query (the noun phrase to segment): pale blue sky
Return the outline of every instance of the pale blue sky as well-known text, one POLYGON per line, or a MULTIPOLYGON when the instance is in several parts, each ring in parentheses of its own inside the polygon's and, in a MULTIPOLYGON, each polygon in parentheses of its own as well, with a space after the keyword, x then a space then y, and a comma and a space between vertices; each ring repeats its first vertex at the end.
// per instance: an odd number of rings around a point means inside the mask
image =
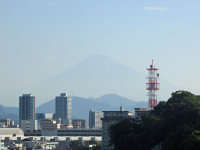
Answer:
POLYGON ((106 55, 117 61, 145 74, 146 74, 145 68, 151 63, 151 59, 155 59, 157 65, 161 69, 160 72, 162 78, 185 89, 198 94, 200 93, 200 82, 199 78, 200 72, 199 68, 200 64, 200 18, 199 0, 101 0, 36 0, 32 1, 22 0, 0 0, 0 97, 0 103, 7 105, 13 105, 5 101, 5 95, 12 95, 9 99, 17 99, 24 89, 35 83, 43 80, 64 71, 85 58, 92 55, 101 54, 106 55))

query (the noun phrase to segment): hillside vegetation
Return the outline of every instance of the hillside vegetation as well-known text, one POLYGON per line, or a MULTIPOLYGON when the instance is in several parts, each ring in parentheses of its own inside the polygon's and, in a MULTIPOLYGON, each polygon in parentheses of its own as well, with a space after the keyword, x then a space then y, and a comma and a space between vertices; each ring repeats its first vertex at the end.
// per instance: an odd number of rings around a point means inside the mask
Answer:
POLYGON ((200 98, 189 92, 185 91, 177 91, 173 93, 167 102, 161 102, 150 112, 148 116, 144 118, 141 124, 137 124, 132 120, 124 120, 115 125, 111 126, 110 129, 111 140, 110 142, 114 144, 116 150, 149 150, 156 145, 161 145, 161 150, 200 150, 200 98))

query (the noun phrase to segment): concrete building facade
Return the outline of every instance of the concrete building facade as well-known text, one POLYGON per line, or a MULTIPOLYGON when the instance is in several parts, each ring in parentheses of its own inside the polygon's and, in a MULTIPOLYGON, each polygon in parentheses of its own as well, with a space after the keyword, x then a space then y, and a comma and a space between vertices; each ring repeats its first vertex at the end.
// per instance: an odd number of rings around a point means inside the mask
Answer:
POLYGON ((37 130, 37 120, 21 120, 21 129, 24 131, 32 131, 37 130))
POLYGON ((89 128, 102 128, 102 121, 101 120, 102 116, 102 112, 98 112, 93 110, 90 110, 89 113, 89 128))

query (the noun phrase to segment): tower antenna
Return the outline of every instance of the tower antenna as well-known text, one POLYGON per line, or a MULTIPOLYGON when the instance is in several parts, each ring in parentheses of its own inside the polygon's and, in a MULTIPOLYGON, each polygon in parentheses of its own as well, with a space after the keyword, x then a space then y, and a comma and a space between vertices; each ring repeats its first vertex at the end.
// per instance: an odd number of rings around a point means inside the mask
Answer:
POLYGON ((147 76, 148 82, 146 84, 146 90, 148 90, 148 95, 147 93, 148 99, 148 106, 151 110, 152 109, 157 105, 157 93, 159 89, 159 85, 160 85, 157 80, 158 80, 159 76, 160 75, 156 72, 160 69, 154 67, 156 66, 153 66, 154 60, 152 60, 152 65, 150 65, 150 68, 147 68, 148 72, 148 78, 147 76))

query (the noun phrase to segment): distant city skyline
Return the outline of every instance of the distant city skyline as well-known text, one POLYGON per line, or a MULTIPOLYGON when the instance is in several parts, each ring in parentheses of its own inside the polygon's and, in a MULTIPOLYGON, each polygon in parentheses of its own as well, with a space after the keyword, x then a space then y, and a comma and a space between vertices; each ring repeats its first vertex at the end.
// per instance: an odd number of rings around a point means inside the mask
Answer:
MULTIPOLYGON (((31 93, 37 97, 37 93, 32 88, 36 84, 59 74, 68 69, 73 68, 74 65, 85 59, 94 55, 102 55, 107 56, 120 63, 146 76, 147 74, 146 69, 150 64, 152 59, 155 59, 155 64, 159 69, 160 77, 166 81, 182 89, 187 90, 199 95, 200 91, 200 81, 198 77, 200 74, 199 66, 200 46, 199 40, 200 30, 199 9, 200 1, 196 0, 170 0, 166 1, 160 0, 143 0, 139 1, 125 0, 111 0, 91 1, 93 0, 77 1, 51 0, 34 1, 0 1, 0 66, 1 70, 0 75, 0 104, 11 106, 18 106, 18 95, 25 93, 31 93)), ((38 96, 37 101, 44 102, 55 97, 42 96, 38 96)), ((87 97, 92 97, 102 95, 107 93, 100 92, 95 95, 91 92, 87 97)), ((70 89, 59 89, 54 93, 71 90, 70 89)))

